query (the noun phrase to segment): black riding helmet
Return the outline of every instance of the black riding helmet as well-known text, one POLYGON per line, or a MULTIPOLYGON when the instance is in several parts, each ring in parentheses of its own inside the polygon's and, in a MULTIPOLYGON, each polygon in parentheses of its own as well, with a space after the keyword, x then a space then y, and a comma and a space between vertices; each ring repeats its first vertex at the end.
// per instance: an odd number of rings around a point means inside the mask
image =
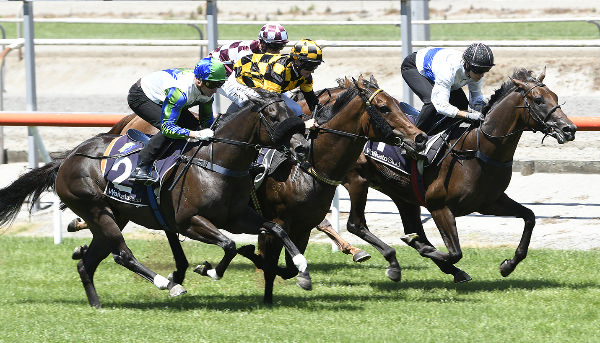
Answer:
POLYGON ((465 63, 465 68, 467 71, 470 70, 477 74, 481 74, 489 71, 494 65, 494 59, 492 51, 488 46, 482 43, 473 43, 467 47, 463 54, 463 59, 465 63))

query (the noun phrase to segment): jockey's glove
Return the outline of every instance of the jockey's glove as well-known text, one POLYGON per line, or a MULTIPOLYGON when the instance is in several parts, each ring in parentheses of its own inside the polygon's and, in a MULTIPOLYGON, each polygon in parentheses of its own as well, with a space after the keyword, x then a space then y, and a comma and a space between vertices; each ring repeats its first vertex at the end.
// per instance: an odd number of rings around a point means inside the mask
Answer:
POLYGON ((484 119, 484 117, 482 113, 477 111, 473 111, 471 112, 467 112, 466 118, 473 121, 483 121, 484 119))
POLYGON ((200 130, 198 135, 198 139, 202 140, 206 140, 213 137, 214 135, 214 131, 211 129, 207 128, 207 129, 200 130))
POLYGON ((208 140, 208 139, 213 137, 214 135, 214 131, 208 128, 207 129, 203 129, 199 131, 191 131, 190 133, 190 137, 194 139, 203 140, 208 140))

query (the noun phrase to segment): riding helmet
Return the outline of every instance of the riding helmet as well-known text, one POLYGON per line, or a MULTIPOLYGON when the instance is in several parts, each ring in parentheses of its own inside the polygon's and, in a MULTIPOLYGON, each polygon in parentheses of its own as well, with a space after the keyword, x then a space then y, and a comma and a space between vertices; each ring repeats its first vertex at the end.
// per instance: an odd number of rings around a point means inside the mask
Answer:
POLYGON ((302 69, 311 70, 315 69, 319 66, 322 61, 322 51, 318 44, 312 40, 308 39, 302 39, 295 44, 292 48, 290 54, 291 57, 300 61, 302 69))
POLYGON ((200 60, 194 69, 194 74, 198 79, 212 81, 225 81, 227 78, 224 65, 218 59, 207 57, 200 60))
POLYGON ((273 43, 284 44, 288 42, 288 36, 286 31, 283 26, 277 23, 268 23, 263 26, 259 32, 258 38, 266 43, 273 43))
POLYGON ((473 43, 467 47, 463 54, 463 59, 466 63, 468 67, 475 67, 475 69, 486 72, 494 65, 494 59, 492 51, 488 46, 482 43, 473 43))

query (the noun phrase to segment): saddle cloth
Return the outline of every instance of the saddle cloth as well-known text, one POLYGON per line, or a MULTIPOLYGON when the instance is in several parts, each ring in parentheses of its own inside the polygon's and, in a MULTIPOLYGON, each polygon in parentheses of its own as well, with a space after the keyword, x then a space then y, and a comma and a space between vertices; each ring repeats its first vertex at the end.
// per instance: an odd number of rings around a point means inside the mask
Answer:
MULTIPOLYGON (((107 158, 101 161, 102 171, 107 183, 104 194, 113 199, 123 202, 140 206, 150 206, 149 192, 149 186, 139 183, 132 183, 128 181, 128 177, 137 164, 139 150, 143 147, 144 143, 140 142, 140 135, 131 135, 136 141, 128 137, 130 135, 125 135, 114 139, 109 145, 105 151, 104 156, 120 156, 116 158, 107 158)), ((151 187, 151 191, 157 199, 164 181, 165 176, 170 169, 172 169, 181 153, 181 150, 186 141, 178 140, 172 144, 154 164, 156 170, 160 176, 160 181, 151 187)))

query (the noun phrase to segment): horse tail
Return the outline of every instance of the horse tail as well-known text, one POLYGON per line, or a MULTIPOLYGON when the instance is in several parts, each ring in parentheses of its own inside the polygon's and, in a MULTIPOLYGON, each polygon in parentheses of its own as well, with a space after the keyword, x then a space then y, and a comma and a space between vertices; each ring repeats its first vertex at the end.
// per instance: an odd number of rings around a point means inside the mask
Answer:
POLYGON ((64 159, 58 159, 50 162, 41 167, 33 169, 22 175, 15 181, 8 186, 0 190, 0 226, 4 226, 12 223, 18 214, 22 205, 29 196, 30 198, 30 211, 32 210, 33 204, 37 202, 43 192, 54 188, 55 182, 59 168, 64 159))

